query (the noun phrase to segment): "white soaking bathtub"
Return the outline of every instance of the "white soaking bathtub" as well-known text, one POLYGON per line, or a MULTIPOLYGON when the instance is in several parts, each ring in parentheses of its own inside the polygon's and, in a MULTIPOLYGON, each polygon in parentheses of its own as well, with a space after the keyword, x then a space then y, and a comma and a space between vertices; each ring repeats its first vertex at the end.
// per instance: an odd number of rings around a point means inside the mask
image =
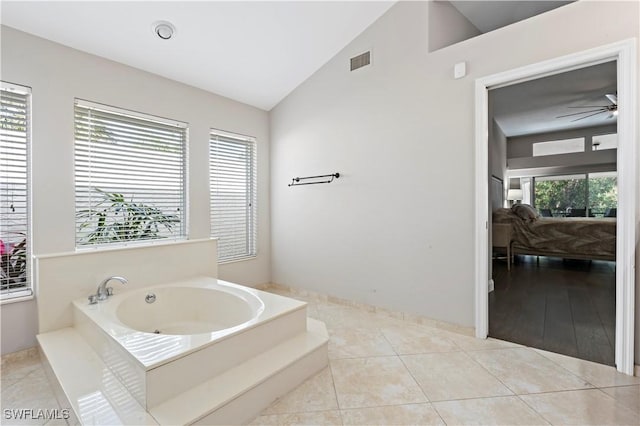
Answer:
POLYGON ((306 331, 306 303, 208 277, 198 277, 189 280, 127 291, 114 283, 114 290, 118 293, 101 302, 90 305, 85 297, 74 301, 74 326, 135 398, 147 410, 268 350, 274 346, 306 331))
POLYGON ((112 306, 115 310, 115 318, 124 325, 138 331, 157 334, 180 335, 191 335, 205 333, 213 333, 236 328, 257 318, 264 310, 265 306, 263 301, 252 292, 219 282, 217 286, 210 285, 206 287, 180 286, 171 285, 149 289, 143 289, 128 294, 112 306))

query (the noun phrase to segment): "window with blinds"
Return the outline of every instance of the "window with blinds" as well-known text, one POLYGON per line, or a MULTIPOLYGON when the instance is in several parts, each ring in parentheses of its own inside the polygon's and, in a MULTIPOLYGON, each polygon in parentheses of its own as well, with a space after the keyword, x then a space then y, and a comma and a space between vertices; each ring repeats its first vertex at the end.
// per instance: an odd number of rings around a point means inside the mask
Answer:
POLYGON ((76 247, 110 244, 125 244, 143 241, 165 239, 178 239, 186 237, 185 216, 185 156, 187 132, 186 124, 80 100, 75 101, 75 190, 76 212, 76 247))
POLYGON ((30 89, 2 82, 0 93, 0 285, 0 294, 2 298, 28 296, 32 295, 30 275, 29 204, 29 156, 30 134, 30 89))
POLYGON ((256 216, 256 143, 255 138, 220 131, 212 130, 210 134, 210 192, 211 232, 212 236, 218 238, 218 260, 221 262, 239 260, 256 256, 256 243, 257 237, 256 216))

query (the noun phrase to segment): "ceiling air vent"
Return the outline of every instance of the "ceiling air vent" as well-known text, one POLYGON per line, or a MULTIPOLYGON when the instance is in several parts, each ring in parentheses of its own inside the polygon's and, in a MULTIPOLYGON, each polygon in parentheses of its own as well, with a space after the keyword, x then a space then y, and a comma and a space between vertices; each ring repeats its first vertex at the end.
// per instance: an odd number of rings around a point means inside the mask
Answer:
POLYGON ((368 51, 366 52, 351 58, 350 61, 350 71, 353 71, 371 64, 371 53, 372 52, 368 51))

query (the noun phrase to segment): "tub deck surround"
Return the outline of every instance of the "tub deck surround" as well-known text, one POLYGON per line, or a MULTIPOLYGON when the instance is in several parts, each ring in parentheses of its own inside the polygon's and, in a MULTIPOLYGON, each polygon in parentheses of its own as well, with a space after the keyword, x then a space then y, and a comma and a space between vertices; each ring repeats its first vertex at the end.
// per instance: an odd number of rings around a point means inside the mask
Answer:
POLYGON ((38 340, 45 359, 74 412, 82 424, 203 424, 248 422, 277 398, 288 392, 328 364, 328 334, 323 323, 307 318, 306 302, 230 283, 205 276, 201 276, 154 286, 122 292, 96 304, 89 304, 85 297, 73 301, 74 326, 38 335, 38 340), (148 297, 152 293, 155 297, 154 303, 147 303, 148 297), (80 365, 80 376, 73 367, 74 362, 80 365), (90 379, 83 385, 83 375, 90 379), (175 334, 162 334, 163 329, 175 334), (74 348, 73 357, 69 353, 69 348, 74 348))
MULTIPOLYGON (((296 300, 237 285, 208 277, 199 277, 179 282, 166 284, 123 293, 98 304, 91 305, 82 299, 74 301, 75 327, 141 405, 148 409, 223 373, 287 340, 305 332, 307 328, 306 317, 306 303, 296 300), (190 334, 156 334, 151 331, 158 327, 153 321, 163 321, 171 316, 184 333, 190 328, 200 331, 203 327, 214 331, 190 334), (211 304, 209 312, 198 312, 198 304, 203 303, 211 304), (195 324, 191 321, 185 326, 185 319, 194 318, 194 314, 200 314, 201 322, 195 324), (145 296, 150 293, 156 294, 156 302, 149 304, 145 302, 145 296), (144 331, 132 328, 129 324, 133 324, 144 331)), ((172 324, 163 325, 172 328, 172 324)))

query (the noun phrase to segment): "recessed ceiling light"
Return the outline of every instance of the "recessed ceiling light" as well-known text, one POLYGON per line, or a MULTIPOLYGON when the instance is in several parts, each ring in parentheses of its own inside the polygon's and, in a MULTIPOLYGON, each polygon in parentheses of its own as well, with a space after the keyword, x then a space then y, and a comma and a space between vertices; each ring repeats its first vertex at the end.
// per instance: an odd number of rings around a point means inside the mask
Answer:
POLYGON ((154 32, 159 38, 163 40, 167 40, 171 39, 174 35, 176 31, 174 25, 167 21, 159 21, 154 23, 152 27, 154 32))

